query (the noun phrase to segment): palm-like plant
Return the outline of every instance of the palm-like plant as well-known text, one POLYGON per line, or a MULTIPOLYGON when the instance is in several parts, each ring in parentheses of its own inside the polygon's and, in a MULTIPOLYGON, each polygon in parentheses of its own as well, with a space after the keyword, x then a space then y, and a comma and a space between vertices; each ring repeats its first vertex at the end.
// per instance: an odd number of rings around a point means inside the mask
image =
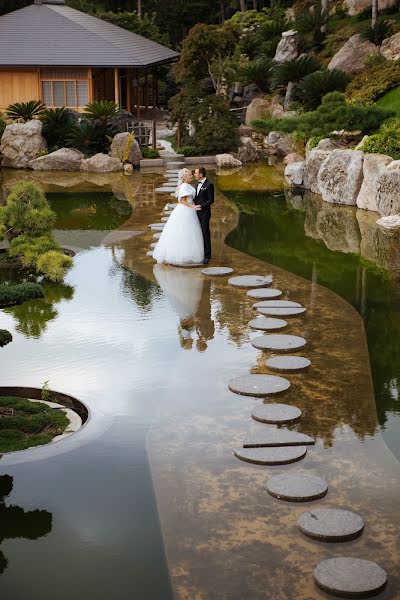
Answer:
POLYGON ((28 102, 17 103, 10 105, 6 111, 6 116, 13 120, 19 120, 25 123, 40 115, 45 109, 45 105, 40 102, 41 101, 33 100, 28 102))
POLYGON ((83 122, 80 125, 73 128, 68 135, 67 140, 67 145, 70 147, 75 148, 88 155, 91 155, 102 151, 104 147, 104 128, 97 123, 83 122))
POLYGON ((50 149, 51 148, 57 146, 61 147, 66 145, 69 136, 75 125, 75 120, 70 111, 66 108, 57 108, 53 109, 46 109, 41 113, 40 118, 43 124, 43 134, 46 138, 50 149))
POLYGON ((307 34, 312 34, 313 43, 316 48, 320 47, 324 38, 324 27, 326 24, 326 15, 320 4, 313 6, 307 11, 301 14, 296 20, 296 28, 300 33, 307 34))
POLYGON ((105 100, 103 101, 98 101, 90 103, 87 105, 83 116, 89 119, 95 120, 105 127, 106 127, 111 119, 119 114, 120 110, 118 106, 114 101, 109 101, 105 100))
POLYGON ((286 86, 291 82, 298 82, 311 73, 312 73, 321 69, 321 63, 313 56, 301 56, 300 58, 283 62, 276 65, 273 70, 272 77, 272 83, 273 87, 286 86))
POLYGON ((261 91, 266 92, 269 90, 269 80, 272 70, 272 59, 268 57, 264 57, 249 63, 242 67, 239 72, 239 78, 243 85, 247 85, 255 83, 261 91))
POLYGON ((361 36, 377 45, 381 44, 383 40, 390 36, 392 31, 393 27, 391 22, 387 20, 383 21, 376 21, 375 24, 367 28, 362 31, 361 36))
POLYGON ((344 91, 347 81, 347 75, 343 71, 336 69, 329 70, 327 69, 322 69, 307 75, 296 87, 294 91, 294 99, 298 100, 306 109, 314 109, 320 104, 322 99, 327 93, 335 91, 344 91))

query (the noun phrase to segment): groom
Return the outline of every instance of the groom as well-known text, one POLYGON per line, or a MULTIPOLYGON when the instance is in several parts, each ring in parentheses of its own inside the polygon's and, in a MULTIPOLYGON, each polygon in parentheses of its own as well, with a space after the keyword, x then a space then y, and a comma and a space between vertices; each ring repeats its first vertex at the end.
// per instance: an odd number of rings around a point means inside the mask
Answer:
POLYGON ((203 264, 208 264, 211 258, 211 243, 210 230, 211 206, 214 202, 214 185, 206 178, 206 170, 203 166, 195 169, 194 176, 197 182, 196 193, 194 200, 203 235, 204 243, 204 257, 203 264))

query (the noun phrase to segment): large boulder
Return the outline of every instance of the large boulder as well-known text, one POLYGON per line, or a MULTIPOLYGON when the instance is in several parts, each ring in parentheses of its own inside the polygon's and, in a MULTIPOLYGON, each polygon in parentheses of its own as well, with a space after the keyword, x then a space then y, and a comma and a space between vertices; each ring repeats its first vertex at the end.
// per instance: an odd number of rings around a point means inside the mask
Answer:
POLYGON ((42 134, 42 123, 37 120, 33 120, 26 123, 17 123, 6 126, 5 130, 1 139, 0 150, 2 157, 1 166, 8 167, 23 169, 28 168, 30 161, 36 158, 41 151, 47 150, 47 143, 42 134))
POLYGON ((249 137, 241 137, 241 144, 238 150, 238 159, 243 163, 249 162, 253 162, 258 160, 258 154, 257 147, 253 140, 249 137))
POLYGON ((245 124, 247 126, 251 126, 252 121, 261 119, 269 117, 271 113, 271 101, 260 97, 255 97, 251 102, 248 107, 246 111, 245 124))
POLYGON ((319 141, 316 147, 316 149, 326 151, 332 151, 334 150, 343 148, 343 144, 340 141, 329 138, 323 138, 323 139, 319 141))
POLYGON ((235 158, 230 154, 224 153, 226 154, 219 154, 215 156, 217 168, 224 169, 229 169, 242 166, 242 162, 239 160, 235 158))
POLYGON ((378 212, 376 201, 377 189, 377 183, 380 173, 392 162, 392 158, 389 156, 381 154, 365 154, 363 165, 363 180, 357 200, 357 206, 362 209, 378 212))
MULTIPOLYGON (((392 166, 397 167, 391 162, 386 169, 382 170, 377 180, 376 187, 376 204, 378 212, 383 216, 388 216, 400 214, 400 170, 396 168, 389 168, 392 166)), ((394 161, 394 163, 398 163, 399 161, 394 161)))
POLYGON ((307 153, 305 166, 304 181, 304 187, 310 190, 314 193, 320 193, 319 188, 318 180, 318 176, 321 166, 330 154, 330 152, 314 149, 307 153))
POLYGON ((357 198, 360 190, 363 178, 363 165, 364 153, 360 151, 346 150, 334 150, 328 154, 327 158, 322 164, 318 174, 318 187, 322 196, 325 201, 333 203, 349 205, 356 205, 357 198))
POLYGON ((124 162, 129 163, 135 166, 139 166, 142 155, 139 144, 130 133, 126 132, 123 133, 119 133, 114 137, 109 151, 109 155, 114 158, 116 158, 124 162))
POLYGON ((100 173, 107 172, 112 172, 123 171, 123 165, 122 161, 117 158, 111 157, 105 154, 99 153, 92 157, 81 162, 81 170, 83 171, 100 173))
MULTIPOLYGON (((366 9, 370 9, 371 5, 371 0, 344 0, 345 5, 348 10, 348 14, 351 16, 357 15, 366 9)), ((384 10, 382 9, 390 8, 396 5, 397 0, 379 0, 379 10, 384 10)))
POLYGON ((380 50, 381 54, 388 60, 400 60, 400 31, 392 36, 384 40, 383 41, 380 50))
POLYGON ((282 32, 282 37, 278 44, 275 55, 274 60, 276 62, 284 62, 290 60, 296 59, 299 55, 300 47, 300 37, 298 32, 293 30, 282 32))
POLYGON ((287 165, 285 169, 284 174, 286 181, 292 186, 302 186, 304 181, 305 165, 305 161, 299 162, 293 162, 287 165))
POLYGON ((374 44, 368 40, 365 40, 358 34, 351 37, 340 49, 333 57, 328 65, 328 69, 338 69, 346 72, 351 73, 363 70, 365 66, 366 60, 370 55, 379 53, 379 48, 374 44))
POLYGON ((288 165, 292 163, 301 162, 303 161, 303 157, 299 154, 295 152, 291 152, 284 157, 283 162, 284 164, 288 165))
POLYGON ((396 231, 400 230, 400 215, 391 215, 393 216, 388 216, 380 218, 377 222, 376 222, 378 226, 390 231, 396 231))
POLYGON ((84 154, 75 149, 63 148, 30 161, 29 166, 31 169, 39 171, 80 171, 81 163, 84 158, 84 154))
POLYGON ((285 156, 294 152, 295 150, 295 146, 293 141, 290 135, 283 133, 275 131, 271 131, 265 138, 263 144, 268 154, 276 154, 281 156, 285 156))

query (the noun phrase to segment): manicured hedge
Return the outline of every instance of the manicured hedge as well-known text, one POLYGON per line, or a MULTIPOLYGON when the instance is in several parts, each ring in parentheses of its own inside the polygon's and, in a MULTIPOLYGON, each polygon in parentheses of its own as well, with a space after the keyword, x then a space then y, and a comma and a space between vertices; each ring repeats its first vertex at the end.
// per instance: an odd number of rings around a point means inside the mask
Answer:
POLYGON ((39 298, 43 298, 44 296, 43 288, 38 284, 27 282, 29 283, 25 283, 14 285, 0 285, 0 308, 20 304, 27 300, 39 298))

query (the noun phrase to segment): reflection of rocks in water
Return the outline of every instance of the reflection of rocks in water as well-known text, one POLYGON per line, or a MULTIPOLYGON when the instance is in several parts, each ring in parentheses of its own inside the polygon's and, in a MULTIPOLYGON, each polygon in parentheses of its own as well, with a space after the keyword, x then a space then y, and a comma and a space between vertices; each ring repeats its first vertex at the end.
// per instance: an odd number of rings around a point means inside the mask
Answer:
POLYGON ((306 215, 305 219, 304 226, 305 235, 314 239, 320 239, 321 237, 320 233, 318 230, 318 214, 321 209, 322 205, 322 200, 318 197, 310 192, 306 190, 303 194, 303 201, 306 206, 306 215))
MULTIPOLYGON (((52 514, 45 510, 37 510, 25 512, 22 508, 12 505, 7 507, 5 503, 6 499, 11 493, 13 486, 13 477, 6 475, 0 476, 0 544, 6 539, 26 538, 24 539, 34 540, 47 535, 52 530, 52 514)), ((8 562, 3 553, 0 551, 0 575, 7 568, 8 562)))
POLYGON ((345 253, 359 253, 361 237, 356 216, 356 209, 352 207, 340 206, 324 202, 317 216, 317 228, 319 236, 330 250, 345 253))
POLYGON ((293 190, 289 189, 285 189, 284 191, 287 204, 296 210, 303 211, 307 210, 308 203, 307 199, 304 194, 300 191, 293 190))
POLYGON ((400 247, 400 237, 398 233, 393 233, 383 230, 375 223, 379 219, 379 215, 365 210, 358 210, 356 215, 361 234, 361 238, 360 253, 363 258, 374 263, 381 268, 392 271, 396 276, 400 276, 400 265, 399 261, 400 247))

